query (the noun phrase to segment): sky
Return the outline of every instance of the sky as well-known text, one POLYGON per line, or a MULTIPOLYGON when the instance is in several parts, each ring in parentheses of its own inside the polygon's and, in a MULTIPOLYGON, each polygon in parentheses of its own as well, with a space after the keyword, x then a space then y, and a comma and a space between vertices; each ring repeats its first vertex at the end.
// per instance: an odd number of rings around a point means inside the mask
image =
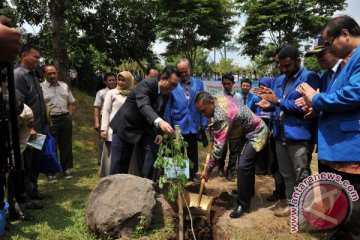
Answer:
MULTIPOLYGON (((348 5, 345 11, 339 12, 335 12, 334 16, 336 16, 342 14, 346 14, 352 17, 360 24, 360 16, 359 12, 360 6, 360 1, 358 0, 348 0, 346 1, 348 5)), ((250 58, 241 56, 238 52, 230 52, 226 55, 228 59, 232 59, 234 64, 244 67, 250 64, 250 58)), ((153 47, 154 52, 158 54, 164 53, 166 49, 167 44, 163 42, 157 41, 156 42, 153 47)), ((233 33, 234 37, 237 35, 241 27, 244 25, 245 19, 244 17, 241 17, 237 26, 233 29, 233 33)), ((216 62, 220 61, 221 56, 217 51, 215 59, 216 57, 216 62)), ((209 60, 213 61, 212 60, 214 55, 214 52, 213 52, 209 54, 210 56, 209 60)))
MULTIPOLYGON (((348 5, 345 11, 339 12, 335 12, 334 16, 336 16, 342 14, 346 14, 352 17, 360 24, 360 15, 358 11, 359 11, 360 7, 360 1, 358 0, 348 0, 346 1, 348 5)), ((241 56, 238 52, 229 52, 228 51, 227 56, 228 59, 232 59, 234 64, 244 67, 250 64, 250 58, 241 56)), ((167 44, 158 40, 157 40, 153 46, 153 49, 155 53, 160 54, 165 52, 167 44)), ((237 26, 233 29, 233 33, 234 39, 242 26, 244 25, 245 19, 246 18, 242 17, 238 20, 238 22, 237 26)), ((39 31, 39 27, 34 27, 27 24, 23 26, 26 30, 28 32, 37 33, 35 32, 39 31)), ((215 54, 216 63, 220 60, 221 56, 217 51, 215 54)), ((213 61, 214 56, 214 52, 209 53, 209 61, 213 61)))

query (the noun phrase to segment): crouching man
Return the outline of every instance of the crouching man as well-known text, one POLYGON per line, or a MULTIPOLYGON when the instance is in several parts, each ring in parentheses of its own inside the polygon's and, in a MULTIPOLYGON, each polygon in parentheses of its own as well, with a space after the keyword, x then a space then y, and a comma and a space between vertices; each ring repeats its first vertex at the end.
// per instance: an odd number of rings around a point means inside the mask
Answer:
POLYGON ((242 103, 236 102, 232 97, 226 96, 220 96, 215 98, 206 92, 202 92, 197 95, 195 100, 198 111, 205 116, 209 118, 213 118, 213 127, 214 143, 212 152, 206 169, 202 174, 202 178, 208 180, 210 174, 213 169, 218 163, 218 161, 226 150, 225 146, 228 139, 232 139, 232 141, 236 141, 239 146, 237 154, 241 153, 238 164, 237 171, 237 186, 238 190, 237 205, 230 215, 231 218, 237 218, 249 210, 251 199, 254 193, 255 177, 255 170, 256 154, 265 146, 269 136, 269 130, 265 123, 248 108, 242 103))

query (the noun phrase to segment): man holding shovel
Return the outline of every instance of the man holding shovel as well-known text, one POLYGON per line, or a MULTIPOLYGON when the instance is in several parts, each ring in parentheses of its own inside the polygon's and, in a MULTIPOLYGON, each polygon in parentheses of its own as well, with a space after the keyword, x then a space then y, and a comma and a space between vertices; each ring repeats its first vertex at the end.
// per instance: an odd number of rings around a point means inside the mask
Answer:
POLYGON ((243 104, 235 102, 234 99, 228 96, 220 96, 215 98, 206 92, 202 92, 196 95, 195 101, 198 111, 205 116, 209 118, 213 118, 213 129, 214 143, 212 152, 206 168, 202 174, 202 178, 207 180, 212 170, 218 163, 218 161, 226 150, 225 146, 228 139, 231 139, 239 144, 238 153, 240 156, 237 169, 237 186, 238 190, 237 203, 236 207, 229 216, 232 218, 238 218, 249 210, 251 198, 254 192, 255 176, 255 169, 256 155, 265 145, 269 136, 269 130, 264 122, 243 104))

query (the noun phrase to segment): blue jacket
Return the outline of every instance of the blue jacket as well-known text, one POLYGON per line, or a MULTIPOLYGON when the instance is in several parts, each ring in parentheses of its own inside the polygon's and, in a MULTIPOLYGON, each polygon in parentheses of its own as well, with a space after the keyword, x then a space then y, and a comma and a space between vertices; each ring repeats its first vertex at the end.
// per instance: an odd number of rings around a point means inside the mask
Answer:
POLYGON ((318 139, 318 159, 328 161, 353 161, 360 162, 360 75, 360 46, 356 50, 339 74, 328 93, 321 93, 314 96, 312 100, 312 105, 315 111, 322 112, 319 120, 318 139))
MULTIPOLYGON (((257 105, 254 104, 257 103, 261 100, 260 99, 257 95, 255 95, 250 92, 249 92, 247 96, 247 106, 253 113, 257 113, 258 108, 257 105)), ((243 98, 243 96, 242 91, 241 93, 240 93, 243 98)))
POLYGON ((195 97, 197 93, 204 91, 204 86, 202 81, 195 78, 191 77, 191 89, 189 102, 188 103, 185 97, 185 90, 183 84, 179 83, 176 89, 172 90, 170 95, 166 106, 165 113, 165 120, 172 125, 179 125, 181 130, 181 134, 188 134, 190 133, 197 134, 200 126, 207 126, 207 119, 200 114, 197 110, 195 104, 195 97))
POLYGON ((319 76, 316 72, 309 71, 302 67, 299 72, 299 73, 294 81, 291 85, 287 94, 284 96, 285 80, 285 75, 282 75, 276 79, 276 81, 274 84, 274 93, 281 101, 279 106, 275 108, 275 114, 274 118, 275 123, 273 127, 273 136, 278 137, 280 132, 279 117, 281 111, 285 112, 284 113, 284 131, 286 140, 295 141, 314 141, 314 134, 316 130, 316 123, 317 119, 304 119, 304 113, 300 107, 295 106, 295 100, 301 97, 300 93, 296 92, 296 88, 301 82, 306 82, 315 89, 320 88, 320 81, 319 76))

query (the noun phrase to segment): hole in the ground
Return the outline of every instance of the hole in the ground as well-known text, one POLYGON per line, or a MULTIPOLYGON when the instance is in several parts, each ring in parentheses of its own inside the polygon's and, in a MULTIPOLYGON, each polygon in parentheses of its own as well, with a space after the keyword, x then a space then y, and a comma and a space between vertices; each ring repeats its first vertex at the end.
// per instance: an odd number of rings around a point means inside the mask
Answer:
MULTIPOLYGON (((216 227, 218 219, 224 214, 224 212, 234 207, 235 197, 226 192, 214 191, 210 189, 204 189, 203 195, 212 196, 215 198, 212 204, 211 210, 210 212, 204 211, 199 208, 190 207, 190 211, 193 219, 193 226, 195 234, 197 240, 209 240, 214 239, 215 231, 217 231, 216 227)), ((184 208, 184 235, 185 239, 194 239, 191 229, 191 223, 188 211, 184 208)), ((187 186, 186 187, 186 191, 193 193, 198 193, 200 188, 199 184, 192 184, 187 186)))

